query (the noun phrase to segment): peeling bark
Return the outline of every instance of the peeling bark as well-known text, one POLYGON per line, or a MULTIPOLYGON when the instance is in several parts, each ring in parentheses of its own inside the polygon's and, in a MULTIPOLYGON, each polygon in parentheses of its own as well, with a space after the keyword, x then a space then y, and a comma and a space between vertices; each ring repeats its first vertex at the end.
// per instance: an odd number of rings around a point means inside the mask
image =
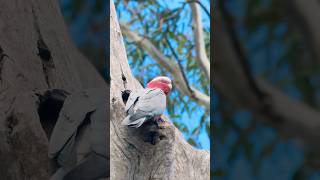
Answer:
POLYGON ((141 129, 130 128, 120 125, 125 116, 124 109, 124 103, 122 102, 121 91, 128 89, 141 89, 142 87, 137 80, 133 77, 127 61, 126 53, 120 28, 118 22, 113 1, 111 1, 110 30, 110 73, 111 77, 110 100, 111 115, 110 130, 110 168, 111 166, 110 175, 111 179, 123 180, 132 179, 193 179, 210 179, 210 168, 209 164, 210 156, 208 151, 194 149, 192 146, 185 141, 181 134, 168 119, 158 128, 150 124, 144 124, 141 129), (154 146, 148 142, 148 138, 152 132, 157 132, 162 138, 154 146))

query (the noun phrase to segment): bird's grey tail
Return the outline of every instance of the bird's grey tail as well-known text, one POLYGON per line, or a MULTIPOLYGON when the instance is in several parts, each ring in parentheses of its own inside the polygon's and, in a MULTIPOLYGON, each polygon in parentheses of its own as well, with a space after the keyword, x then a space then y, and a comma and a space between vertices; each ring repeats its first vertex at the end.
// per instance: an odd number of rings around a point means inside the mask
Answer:
POLYGON ((130 120, 131 116, 129 115, 127 116, 126 117, 122 122, 121 125, 127 125, 127 127, 130 123, 130 120))
POLYGON ((133 121, 129 120, 131 119, 131 117, 129 114, 122 122, 121 124, 124 125, 135 128, 138 128, 145 122, 146 118, 146 117, 141 118, 133 121))
POLYGON ((138 128, 145 122, 146 118, 144 117, 145 118, 141 118, 137 120, 136 120, 133 122, 132 122, 128 125, 129 127, 138 128))

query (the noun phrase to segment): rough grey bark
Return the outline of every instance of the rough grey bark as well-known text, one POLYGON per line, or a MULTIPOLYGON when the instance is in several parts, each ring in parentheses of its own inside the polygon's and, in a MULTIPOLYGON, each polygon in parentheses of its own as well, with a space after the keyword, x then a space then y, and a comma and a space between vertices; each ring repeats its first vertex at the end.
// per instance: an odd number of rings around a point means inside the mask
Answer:
MULTIPOLYGON (((41 124, 38 110, 39 100, 39 94, 43 94, 49 89, 61 89, 70 93, 83 89, 94 87, 107 87, 103 79, 83 55, 81 55, 71 41, 67 32, 58 2, 55 0, 34 0, 30 1, 19 0, 15 1, 0 1, 1 12, 0 13, 0 129, 0 178, 9 180, 14 179, 38 179, 40 180, 47 179, 52 171, 52 167, 47 156, 48 144, 48 139, 45 130, 51 128, 45 127, 46 123, 41 124)), ((50 120, 48 119, 41 119, 42 123, 50 120)))
POLYGON ((121 91, 127 89, 138 89, 142 87, 136 79, 132 75, 130 68, 128 64, 122 35, 117 18, 113 1, 111 1, 110 30, 110 74, 111 78, 110 97, 111 118, 110 129, 110 175, 111 179, 123 180, 132 179, 182 179, 186 180, 191 179, 210 179, 210 168, 209 164, 210 156, 208 151, 200 150, 196 150, 184 140, 181 134, 168 119, 162 124, 160 129, 152 125, 143 125, 142 128, 134 129, 121 126, 121 121, 125 118, 124 109, 124 104, 121 98, 121 91), (155 145, 146 142, 153 132, 159 133, 162 139, 155 145))

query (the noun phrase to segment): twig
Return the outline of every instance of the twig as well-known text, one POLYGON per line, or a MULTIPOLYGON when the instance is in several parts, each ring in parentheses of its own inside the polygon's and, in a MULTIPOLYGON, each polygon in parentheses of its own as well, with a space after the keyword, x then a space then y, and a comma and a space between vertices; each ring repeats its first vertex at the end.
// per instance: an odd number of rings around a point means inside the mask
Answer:
POLYGON ((166 42, 170 49, 177 62, 178 62, 179 68, 183 76, 185 82, 189 91, 191 92, 191 96, 194 96, 193 90, 191 89, 188 81, 186 77, 185 73, 183 69, 183 67, 181 63, 181 61, 175 51, 171 45, 171 44, 166 36, 165 37, 166 42))

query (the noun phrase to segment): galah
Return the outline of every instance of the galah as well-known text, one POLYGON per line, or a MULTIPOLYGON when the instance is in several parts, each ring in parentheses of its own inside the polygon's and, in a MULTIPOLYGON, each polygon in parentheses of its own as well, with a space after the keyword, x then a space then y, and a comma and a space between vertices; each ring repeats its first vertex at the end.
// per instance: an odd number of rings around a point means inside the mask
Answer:
POLYGON ((126 103, 125 110, 127 115, 125 119, 122 121, 122 125, 126 125, 130 127, 138 128, 145 122, 149 120, 154 120, 156 121, 161 120, 161 116, 164 112, 166 108, 166 97, 170 92, 172 88, 172 84, 170 78, 163 76, 158 76, 150 81, 147 85, 146 88, 138 91, 132 91, 129 95, 128 99, 126 103))

